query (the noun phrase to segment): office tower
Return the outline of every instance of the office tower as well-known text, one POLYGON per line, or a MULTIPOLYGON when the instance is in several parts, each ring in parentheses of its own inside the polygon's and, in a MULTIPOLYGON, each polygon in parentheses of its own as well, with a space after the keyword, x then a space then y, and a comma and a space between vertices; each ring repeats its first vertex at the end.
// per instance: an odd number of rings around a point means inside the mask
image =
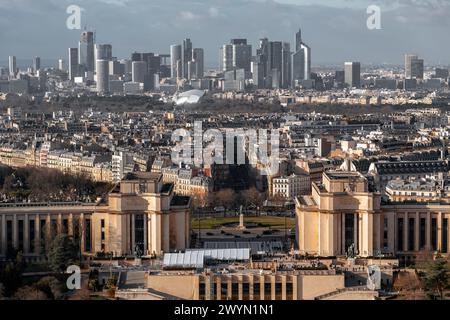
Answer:
POLYGON ((78 62, 81 67, 83 72, 93 72, 95 67, 94 44, 94 32, 84 31, 81 36, 79 43, 79 58, 78 62))
POLYGON ((109 92, 109 60, 101 59, 100 59, 96 61, 97 81, 97 92, 100 93, 105 93, 109 92))
POLYGON ((423 59, 419 59, 417 55, 407 54, 405 56, 405 78, 407 79, 411 79, 416 78, 423 79, 424 67, 424 61, 423 59))
POLYGON ((170 48, 170 53, 171 73, 171 78, 176 78, 177 76, 177 66, 179 59, 181 62, 182 56, 182 46, 180 45, 171 45, 170 48))
POLYGON ((133 61, 132 64, 132 82, 137 83, 144 83, 144 86, 147 80, 148 76, 147 75, 147 62, 143 61, 133 61))
POLYGON ((136 52, 132 54, 132 61, 135 62, 137 61, 146 62, 147 69, 146 74, 146 78, 144 82, 144 91, 148 91, 154 88, 154 75, 159 74, 161 65, 161 57, 154 55, 154 53, 138 53, 136 52))
POLYGON ((193 60, 195 64, 194 77, 195 79, 199 79, 203 78, 204 74, 204 50, 201 48, 194 48, 193 51, 193 60))
POLYGON ((221 69, 223 72, 230 71, 233 69, 233 46, 229 44, 225 44, 227 45, 223 45, 221 50, 222 56, 222 67, 221 69))
POLYGON ((251 66, 252 46, 247 44, 247 39, 233 39, 229 42, 231 43, 233 52, 232 51, 233 68, 239 69, 243 69, 247 72, 250 72, 251 66))
POLYGON ((178 60, 177 62, 176 77, 177 79, 181 79, 183 76, 183 67, 182 60, 178 60))
POLYGON ((282 83, 281 83, 283 88, 289 88, 291 85, 292 80, 291 76, 292 64, 290 45, 289 43, 283 43, 282 52, 282 83))
POLYGON ((182 53, 182 60, 183 76, 186 80, 188 77, 188 62, 191 61, 192 61, 192 44, 191 40, 187 38, 183 40, 182 53))
POLYGON ((359 88, 361 84, 360 77, 360 63, 358 62, 345 62, 344 73, 345 71, 345 84, 352 88, 359 88))
POLYGON ((58 70, 63 71, 65 70, 64 60, 63 59, 59 59, 58 62, 58 70))
POLYGON ((255 60, 256 61, 252 61, 252 70, 253 84, 255 88, 260 89, 264 88, 264 64, 260 62, 260 58, 258 55, 255 60))
POLYGON ((270 66, 269 59, 269 42, 267 38, 262 38, 264 39, 260 39, 259 48, 257 49, 256 58, 257 63, 261 65, 260 68, 262 68, 262 72, 260 76, 258 76, 258 77, 263 79, 263 83, 258 83, 258 88, 266 88, 271 86, 271 83, 269 73, 270 66))
POLYGON ((79 67, 78 60, 79 62, 78 53, 78 48, 69 48, 69 79, 73 81, 75 77, 79 76, 79 67))
POLYGON ((302 41, 301 30, 296 33, 296 51, 293 55, 293 73, 292 75, 294 83, 296 80, 297 82, 305 80, 310 80, 311 76, 311 50, 309 46, 308 46, 302 41))
POLYGON ((40 70, 41 66, 41 61, 40 57, 34 57, 33 60, 33 72, 36 73, 40 70))
POLYGON ((14 56, 9 56, 9 75, 14 78, 17 72, 17 66, 16 57, 14 56))
POLYGON ((96 61, 99 60, 112 60, 112 45, 108 44, 95 44, 95 48, 94 55, 96 61))
POLYGON ((270 69, 269 74, 271 78, 271 88, 279 88, 281 84, 281 76, 283 68, 282 65, 283 60, 282 55, 283 57, 282 50, 283 46, 282 42, 278 41, 269 42, 269 65, 270 69))
POLYGON ((120 62, 116 60, 111 60, 113 61, 109 61, 109 74, 112 75, 124 75, 125 73, 125 65, 120 62))

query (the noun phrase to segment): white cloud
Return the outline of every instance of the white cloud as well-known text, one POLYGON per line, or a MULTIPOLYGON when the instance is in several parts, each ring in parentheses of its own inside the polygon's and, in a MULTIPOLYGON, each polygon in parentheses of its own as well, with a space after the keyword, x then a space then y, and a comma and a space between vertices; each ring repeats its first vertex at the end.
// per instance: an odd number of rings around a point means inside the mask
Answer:
POLYGON ((208 11, 209 11, 209 13, 210 17, 215 18, 219 16, 219 10, 215 7, 210 7, 208 11))
POLYGON ((183 20, 191 21, 193 20, 197 20, 200 16, 197 15, 190 11, 183 11, 179 12, 179 18, 183 20))

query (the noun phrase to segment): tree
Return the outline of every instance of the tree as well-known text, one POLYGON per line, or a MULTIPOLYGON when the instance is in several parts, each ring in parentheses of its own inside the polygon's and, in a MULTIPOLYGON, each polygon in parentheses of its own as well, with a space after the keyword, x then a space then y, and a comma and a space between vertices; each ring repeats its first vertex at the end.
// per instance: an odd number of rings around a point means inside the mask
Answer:
POLYGON ((237 201, 236 200, 236 193, 231 189, 225 189, 217 192, 214 196, 214 201, 215 205, 222 206, 223 206, 228 209, 234 207, 237 201))
POLYGON ((51 247, 47 255, 50 268, 56 272, 64 272, 68 266, 75 264, 78 260, 78 250, 76 244, 72 238, 65 234, 61 234, 56 236, 51 245, 51 247))
POLYGON ((426 271, 425 281, 425 285, 428 292, 430 292, 433 296, 436 292, 441 300, 444 298, 444 291, 449 285, 449 275, 450 269, 447 260, 443 257, 439 256, 431 263, 426 271))
POLYGON ((15 292, 14 298, 20 300, 48 300, 47 295, 36 287, 34 286, 24 286, 26 287, 19 288, 16 293, 15 292))

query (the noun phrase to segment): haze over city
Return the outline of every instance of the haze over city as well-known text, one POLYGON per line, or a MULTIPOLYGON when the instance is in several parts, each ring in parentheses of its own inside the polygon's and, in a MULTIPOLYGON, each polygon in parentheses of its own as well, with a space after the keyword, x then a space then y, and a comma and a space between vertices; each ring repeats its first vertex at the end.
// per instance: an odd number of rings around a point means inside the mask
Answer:
POLYGON ((29 60, 34 56, 41 56, 44 62, 56 64, 58 58, 67 56, 67 48, 77 41, 81 30, 70 30, 66 28, 67 8, 70 4, 82 7, 82 29, 95 30, 97 43, 112 43, 116 57, 128 58, 132 51, 168 53, 170 45, 188 37, 205 49, 205 66, 218 67, 218 48, 232 38, 246 38, 255 49, 259 38, 266 37, 294 43, 294 33, 301 27, 305 35, 304 39, 313 49, 313 65, 330 64, 339 64, 347 60, 360 61, 364 64, 377 63, 402 64, 404 52, 418 53, 429 64, 450 64, 445 54, 450 51, 450 43, 444 40, 447 36, 449 24, 450 2, 437 0, 409 1, 365 1, 323 1, 279 0, 275 1, 257 0, 210 0, 206 1, 178 0, 151 1, 137 0, 57 0, 32 1, 28 0, 0 0, 0 7, 0 61, 4 61, 9 54, 17 56, 20 64, 21 59, 29 60), (381 30, 369 30, 366 26, 367 15, 366 8, 373 4, 381 7, 381 30))

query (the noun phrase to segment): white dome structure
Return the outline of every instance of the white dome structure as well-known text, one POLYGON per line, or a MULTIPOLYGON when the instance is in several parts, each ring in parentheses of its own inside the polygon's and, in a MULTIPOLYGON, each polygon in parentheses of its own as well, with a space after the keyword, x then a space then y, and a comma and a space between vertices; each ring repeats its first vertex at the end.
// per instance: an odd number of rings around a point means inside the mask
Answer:
POLYGON ((175 95, 173 99, 176 105, 190 104, 194 104, 198 103, 205 94, 205 92, 201 90, 190 90, 185 92, 181 93, 175 95))

